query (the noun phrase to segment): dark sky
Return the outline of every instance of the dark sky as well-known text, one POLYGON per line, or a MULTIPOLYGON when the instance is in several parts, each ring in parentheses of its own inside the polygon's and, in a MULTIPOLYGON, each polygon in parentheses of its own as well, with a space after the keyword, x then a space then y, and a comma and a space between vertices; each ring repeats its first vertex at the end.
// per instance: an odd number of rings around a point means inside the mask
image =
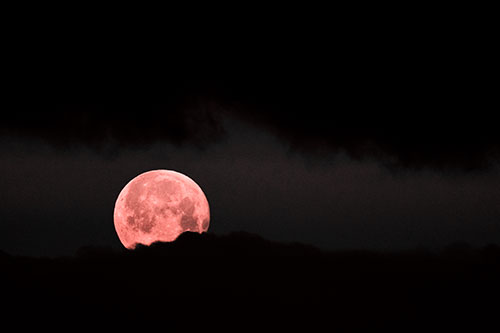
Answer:
POLYGON ((251 99, 234 93, 209 90, 211 95, 202 94, 191 86, 179 92, 174 92, 165 105, 142 104, 60 105, 44 103, 20 104, 12 106, 12 114, 3 121, 0 147, 1 165, 1 217, 0 243, 3 250, 16 254, 43 255, 70 254, 83 245, 121 247, 115 232, 112 218, 115 199, 124 185, 138 174, 151 169, 170 169, 182 172, 194 179, 204 190, 211 207, 211 232, 221 234, 242 230, 280 241, 298 241, 330 249, 400 249, 420 247, 438 248, 460 239, 480 246, 500 240, 500 176, 498 158, 498 133, 490 130, 491 121, 472 114, 462 120, 459 116, 449 119, 442 112, 432 119, 425 118, 430 112, 407 111, 399 118, 387 120, 391 112, 344 110, 349 105, 336 106, 334 97, 312 101, 310 110, 303 95, 293 102, 294 96, 278 90, 283 102, 258 89, 251 99))
POLYGON ((126 12, 126 6, 114 6, 113 11, 58 8, 50 16, 41 9, 9 12, 2 47, 2 85, 0 103, 0 286, 7 317, 18 323, 93 322, 139 324, 186 327, 196 325, 238 328, 244 323, 317 327, 389 329, 442 327, 493 326, 498 318, 500 229, 500 149, 497 34, 495 10, 455 4, 369 5, 357 3, 351 8, 344 4, 312 9, 281 5, 278 12, 271 7, 224 8, 218 17, 208 10, 172 11, 126 12), (126 184, 139 174, 156 169, 176 170, 192 178, 203 190, 209 202, 211 217, 208 236, 186 233, 175 242, 126 251, 115 232, 113 216, 116 199, 126 184))
POLYGON ((500 133, 492 113, 499 108, 487 81, 487 43, 467 34, 441 35, 434 32, 406 32, 398 36, 396 28, 390 38, 375 38, 364 31, 364 39, 337 40, 338 49, 314 39, 301 51, 289 49, 295 42, 274 47, 269 37, 269 48, 237 47, 218 59, 207 52, 202 59, 187 59, 169 68, 146 69, 147 76, 126 67, 125 59, 116 58, 105 60, 80 55, 78 67, 71 57, 58 59, 58 70, 38 64, 15 76, 2 107, 0 127, 0 249, 16 254, 39 255, 71 254, 82 245, 121 247, 112 223, 114 201, 125 184, 136 175, 152 169, 172 169, 188 175, 202 187, 211 205, 211 232, 219 234, 242 230, 280 241, 298 241, 330 249, 397 249, 421 247, 439 248, 461 240, 480 246, 500 241, 500 133))

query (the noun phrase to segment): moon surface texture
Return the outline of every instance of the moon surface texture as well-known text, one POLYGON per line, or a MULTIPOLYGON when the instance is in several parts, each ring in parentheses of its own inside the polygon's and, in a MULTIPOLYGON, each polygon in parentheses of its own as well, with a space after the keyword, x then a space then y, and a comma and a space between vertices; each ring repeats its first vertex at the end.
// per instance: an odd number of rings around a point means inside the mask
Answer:
POLYGON ((209 204, 201 188, 190 178, 180 173, 169 170, 153 170, 141 174, 134 178, 123 188, 116 201, 114 212, 114 223, 116 231, 121 242, 127 249, 134 249, 137 244, 149 245, 156 241, 169 242, 173 241, 182 233, 188 231, 202 233, 208 230, 210 218, 209 204))

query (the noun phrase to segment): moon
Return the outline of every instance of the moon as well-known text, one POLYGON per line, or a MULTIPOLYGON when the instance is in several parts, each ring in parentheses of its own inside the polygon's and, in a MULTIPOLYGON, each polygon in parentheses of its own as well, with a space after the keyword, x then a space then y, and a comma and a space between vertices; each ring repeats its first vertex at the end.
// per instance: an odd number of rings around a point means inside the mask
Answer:
POLYGON ((200 187, 191 179, 185 175, 171 170, 153 170, 141 174, 134 178, 122 189, 115 203, 114 216, 114 223, 115 229, 122 244, 128 249, 135 249, 137 244, 149 245, 156 241, 167 242, 173 241, 182 233, 188 231, 202 233, 208 230, 210 219, 210 213, 208 201, 200 187))

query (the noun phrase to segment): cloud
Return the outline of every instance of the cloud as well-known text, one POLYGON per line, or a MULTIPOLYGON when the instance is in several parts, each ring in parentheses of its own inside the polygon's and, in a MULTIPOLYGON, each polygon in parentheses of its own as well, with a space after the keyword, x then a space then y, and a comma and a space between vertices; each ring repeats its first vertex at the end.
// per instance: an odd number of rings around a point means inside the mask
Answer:
POLYGON ((499 159, 500 133, 496 130, 494 121, 488 113, 491 108, 488 88, 450 71, 437 71, 437 67, 418 66, 412 70, 408 64, 402 64, 400 70, 395 66, 384 71, 364 66, 334 75, 334 71, 325 69, 325 76, 292 71, 271 73, 266 76, 238 72, 221 80, 187 80, 168 83, 160 95, 161 104, 140 102, 81 105, 34 104, 9 106, 0 128, 1 134, 41 138, 57 145, 79 143, 97 148, 111 141, 121 145, 141 145, 164 140, 177 144, 189 144, 205 146, 225 138, 226 129, 223 118, 228 115, 237 117, 272 132, 293 149, 303 152, 330 151, 344 151, 354 158, 377 158, 392 166, 419 168, 423 167, 471 169, 482 169, 499 159))
POLYGON ((269 130, 290 144, 292 148, 303 152, 318 151, 325 149, 345 151, 355 158, 373 157, 383 159, 394 166, 419 168, 423 167, 475 169, 485 167, 499 158, 500 134, 496 129, 494 120, 489 112, 491 105, 488 93, 483 86, 467 82, 467 78, 457 79, 449 74, 427 76, 402 69, 404 78, 398 77, 391 71, 384 76, 380 72, 377 79, 367 80, 367 75, 358 77, 363 82, 328 80, 319 80, 315 77, 302 76, 295 80, 264 83, 256 91, 246 86, 229 94, 239 106, 238 114, 244 119, 269 130))
POLYGON ((182 96, 175 96, 161 104, 131 103, 114 103, 85 105, 44 103, 34 104, 23 104, 10 107, 7 114, 3 116, 3 121, 0 129, 0 133, 5 136, 25 137, 45 140, 50 143, 62 147, 74 144, 80 144, 99 149, 108 144, 124 145, 129 146, 149 144, 159 141, 167 141, 177 144, 191 143, 196 145, 203 146, 218 139, 224 135, 220 122, 215 119, 216 113, 211 112, 209 104, 197 105, 195 101, 188 101, 182 96))

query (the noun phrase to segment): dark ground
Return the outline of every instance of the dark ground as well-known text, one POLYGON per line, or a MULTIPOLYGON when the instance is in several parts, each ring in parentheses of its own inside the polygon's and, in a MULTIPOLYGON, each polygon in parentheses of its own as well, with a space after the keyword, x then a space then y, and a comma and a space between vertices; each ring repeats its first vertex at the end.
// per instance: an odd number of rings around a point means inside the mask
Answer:
POLYGON ((257 331, 299 329, 306 331, 342 331, 453 332, 462 329, 479 332, 499 326, 500 300, 500 248, 493 245, 477 250, 458 243, 439 253, 422 251, 391 253, 359 252, 325 252, 300 244, 282 244, 270 242, 251 234, 237 233, 226 236, 182 234, 176 242, 168 244, 159 243, 149 247, 140 247, 135 251, 83 248, 73 257, 51 259, 19 257, 1 253, 2 323, 13 324, 20 329, 25 327, 73 330, 82 328, 124 330, 188 331, 193 328, 240 331, 257 331))

